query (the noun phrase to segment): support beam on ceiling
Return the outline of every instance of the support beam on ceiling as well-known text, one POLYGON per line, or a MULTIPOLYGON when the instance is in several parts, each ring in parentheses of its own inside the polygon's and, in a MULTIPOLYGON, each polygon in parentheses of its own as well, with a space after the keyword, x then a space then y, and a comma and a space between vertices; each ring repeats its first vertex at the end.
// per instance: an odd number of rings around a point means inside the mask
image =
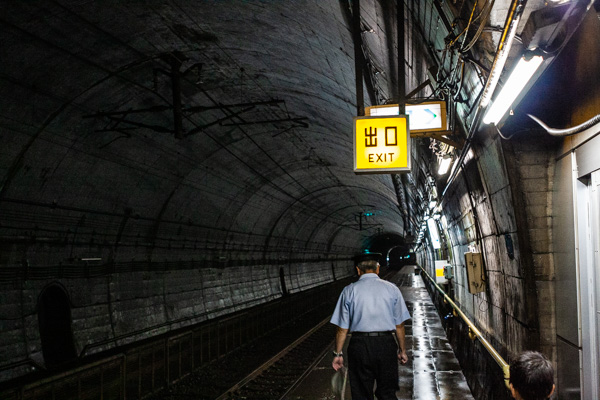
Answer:
POLYGON ((405 61, 405 47, 404 16, 404 0, 397 0, 397 27, 398 67, 398 94, 399 114, 404 115, 406 111, 405 109, 406 97, 405 61))
MULTIPOLYGON (((406 95, 405 66, 405 57, 404 38, 405 34, 404 29, 404 21, 405 17, 404 2, 403 0, 397 0, 396 4, 397 12, 396 20, 397 26, 397 41, 398 55, 397 53, 398 74, 397 78, 398 84, 398 96, 399 114, 403 116, 406 112, 405 105, 407 96, 406 95)), ((412 227, 410 223, 411 219, 411 209, 406 191, 407 187, 407 180, 405 174, 401 174, 401 180, 404 192, 406 216, 403 220, 405 233, 408 232, 412 232, 412 227)))
POLYGON ((413 97, 422 90, 426 87, 431 83, 430 79, 427 79, 416 87, 415 89, 406 95, 406 99, 409 99, 413 97))
POLYGON ((357 116, 364 116, 364 103, 363 80, 363 60, 362 47, 361 28, 360 5, 360 0, 352 0, 352 27, 354 51, 355 63, 356 98, 357 102, 357 116))

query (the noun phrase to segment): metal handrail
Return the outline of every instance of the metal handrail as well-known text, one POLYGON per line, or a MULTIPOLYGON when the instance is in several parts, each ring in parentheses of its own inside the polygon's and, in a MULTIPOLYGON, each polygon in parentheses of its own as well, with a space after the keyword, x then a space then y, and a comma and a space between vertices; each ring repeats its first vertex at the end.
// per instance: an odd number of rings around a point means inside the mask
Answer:
POLYGON ((510 390, 510 385, 509 381, 510 375, 510 366, 482 334, 481 332, 467 316, 462 311, 446 293, 440 287, 430 275, 420 266, 418 266, 432 283, 435 287, 443 296, 445 301, 452 306, 454 310, 463 320, 469 326, 469 337, 473 340, 478 339, 502 369, 504 376, 505 386, 510 390))

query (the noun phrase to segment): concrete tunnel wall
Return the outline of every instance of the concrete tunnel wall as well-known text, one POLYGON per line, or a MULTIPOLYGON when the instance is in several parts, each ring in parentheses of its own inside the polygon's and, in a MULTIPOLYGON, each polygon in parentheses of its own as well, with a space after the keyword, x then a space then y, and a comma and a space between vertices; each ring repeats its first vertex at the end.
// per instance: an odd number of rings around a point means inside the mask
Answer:
MULTIPOLYGON (((453 269, 450 292, 459 306, 507 361, 523 350, 535 349, 556 360, 556 333, 555 328, 553 266, 550 248, 550 216, 552 168, 550 168, 551 149, 539 145, 539 140, 519 140, 518 150, 498 137, 490 138, 474 147, 473 156, 450 189, 442 207, 448 225, 443 228, 447 258, 453 269), (464 255, 467 252, 483 253, 485 290, 475 294, 470 293, 464 255)), ((473 342, 469 343, 467 326, 456 322, 453 329, 463 331, 454 337, 453 345, 472 389, 477 398, 494 398, 494 388, 489 383, 490 376, 501 377, 503 373, 488 353, 473 342)), ((419 252, 418 259, 431 276, 435 276, 434 260, 443 258, 428 246, 419 252)), ((438 302, 439 309, 449 311, 443 303, 438 302)))
MULTIPOLYGON (((216 2, 202 14, 206 32, 177 9, 160 10, 169 18, 157 19, 159 12, 130 3, 114 21, 107 9, 36 9, 37 3, 24 3, 5 16, 9 21, 1 27, 7 44, 1 97, 3 145, 0 150, 3 178, 0 193, 2 222, 0 302, 2 319, 0 353, 4 367, 31 359, 43 365, 37 315, 37 299, 48 285, 57 284, 65 290, 71 303, 76 350, 93 353, 281 297, 280 271, 283 267, 287 291, 299 292, 353 274, 350 258, 374 232, 358 232, 355 217, 375 203, 385 219, 382 231, 406 236, 427 205, 428 183, 434 163, 425 154, 429 140, 420 138, 412 149, 413 171, 405 180, 385 175, 355 176, 351 168, 351 117, 355 112, 354 61, 347 13, 338 2, 296 2, 296 8, 255 3, 231 13, 226 2, 216 2), (274 134, 266 129, 210 132, 216 143, 194 135, 182 140, 148 131, 133 137, 98 131, 105 122, 84 116, 101 111, 153 105, 150 91, 169 97, 165 82, 152 89, 152 68, 166 68, 159 57, 182 48, 192 61, 204 62, 204 90, 230 100, 240 98, 238 77, 246 78, 245 93, 270 95, 251 99, 283 98, 294 116, 311 116, 311 128, 292 134, 284 128, 274 134), (82 14, 70 25, 63 22, 76 11, 82 14), (398 181, 406 185, 406 194, 398 189, 398 181), (257 35, 251 24, 261 27, 257 35)), ((446 244, 457 277, 452 283, 457 300, 507 359, 526 347, 540 349, 556 361, 552 219, 557 215, 552 202, 555 155, 560 144, 535 129, 528 140, 514 123, 502 131, 514 139, 505 143, 492 129, 480 132, 463 169, 444 197, 443 210, 448 222, 446 244), (463 254, 471 248, 485 254, 487 291, 473 296, 466 289, 463 254)), ((378 2, 363 2, 363 21, 382 35, 364 34, 365 45, 376 64, 384 69, 368 102, 377 104, 393 97, 396 89, 394 55, 386 52, 394 43, 393 21, 383 15, 395 15, 378 2)), ((492 388, 485 388, 490 357, 466 340, 456 349, 473 389, 493 398, 492 388)), ((549 107, 550 122, 572 126, 594 115, 597 105, 598 74, 582 74, 596 97, 573 101, 569 110, 549 107)), ((407 50, 413 61, 405 76, 409 91, 424 81, 430 63, 417 27, 407 31, 407 50)), ((581 69, 597 63, 584 55, 597 53, 597 44, 588 43, 573 52, 581 69)), ((191 104, 203 103, 204 99, 189 80, 183 94, 191 104)), ((429 270, 438 255, 430 248, 420 250, 419 262, 429 270)), ((476 99, 480 83, 469 81, 464 86, 465 96, 476 99)), ((144 122, 169 127, 170 115, 158 114, 144 122)), ((0 381, 27 373, 25 369, 4 369, 0 381)), ((597 18, 589 21, 585 37, 597 38, 597 18)), ((557 94, 551 91, 537 107, 548 107, 557 94)), ((585 90, 583 80, 571 88, 573 98, 585 90)), ((209 123, 223 115, 215 113, 196 124, 209 123)), ((570 76, 564 61, 562 75, 570 76)))
MULTIPOLYGON (((587 201, 575 190, 576 176, 584 183, 590 172, 599 169, 597 133, 587 132, 575 136, 555 137, 536 127, 522 128, 527 114, 539 115, 545 111, 552 126, 577 126, 597 115, 600 108, 599 45, 596 39, 600 29, 597 16, 591 12, 565 50, 515 111, 515 115, 502 129, 503 140, 493 128, 483 130, 472 147, 472 154, 455 180, 449 187, 441 208, 448 225, 440 224, 443 240, 442 250, 434 250, 429 242, 417 254, 418 262, 435 277, 434 260, 447 258, 453 268, 454 277, 447 288, 462 309, 507 362, 523 350, 539 350, 551 359, 556 369, 557 399, 595 398, 593 391, 581 376, 590 373, 590 366, 585 364, 585 347, 578 335, 582 328, 580 307, 591 307, 592 299, 580 298, 579 285, 584 285, 577 258, 587 256, 578 249, 585 238, 577 239, 577 217, 583 225, 589 222, 589 210, 573 203, 587 201), (474 294, 469 293, 464 253, 482 252, 485 270, 485 291, 474 294), (573 74, 572 65, 577 65, 578 74, 573 74)), ((497 388, 502 386, 501 370, 482 346, 468 339, 466 325, 451 318, 446 323, 453 332, 451 341, 474 395, 483 399, 509 398, 497 388)), ((442 313, 451 311, 438 296, 437 306, 442 313)))
MULTIPOLYGON (((49 285, 59 285, 67 294, 71 307, 71 326, 77 356, 85 356, 161 334, 266 302, 281 297, 280 268, 284 269, 287 291, 293 293, 334 281, 333 272, 338 279, 349 276, 353 271, 348 267, 349 261, 339 262, 301 263, 286 266, 274 265, 260 265, 223 268, 197 268, 185 270, 142 271, 73 279, 29 280, 19 285, 2 285, 2 301, 5 313, 13 323, 3 323, 3 354, 15 363, 29 358, 44 366, 38 321, 38 298, 49 285)), ((3 380, 9 378, 15 371, 2 375, 3 380)))
MULTIPOLYGON (((291 7, 284 2, 183 2, 179 4, 123 4, 119 8, 38 3, 13 3, 2 18, 3 79, 0 88, 1 132, 0 231, 0 320, 0 382, 32 372, 29 360, 44 368, 38 311, 40 297, 49 286, 64 291, 68 300, 76 355, 87 356, 282 297, 281 270, 289 293, 301 292, 355 274, 351 259, 377 230, 403 236, 411 225, 404 220, 407 208, 414 207, 410 199, 399 201, 400 192, 388 175, 356 176, 352 170, 352 117, 356 114, 353 49, 348 2, 301 1, 291 7), (122 132, 106 130, 105 111, 172 106, 168 69, 174 53, 184 61, 181 70, 202 64, 202 74, 193 68, 181 80, 182 106, 208 106, 202 114, 185 114, 182 131, 198 133, 175 139, 171 111, 129 116, 146 128, 122 132), (210 125, 231 113, 214 105, 275 100, 283 103, 256 107, 256 119, 282 119, 281 123, 230 127, 210 125), (358 229, 357 215, 374 207, 384 216, 366 221, 364 232, 358 229), (286 118, 305 118, 309 124, 291 124, 286 118)), ((396 38, 393 7, 375 2, 363 3, 363 21, 382 32, 364 38, 373 60, 384 70, 376 83, 379 97, 368 94, 367 103, 392 97, 397 88, 394 55, 388 53, 396 38)), ((406 82, 414 87, 424 80, 428 65, 420 60, 407 73, 406 82)), ((407 41, 413 55, 424 49, 417 36, 407 41)), ((425 162, 416 145, 411 154, 416 166, 425 162)))

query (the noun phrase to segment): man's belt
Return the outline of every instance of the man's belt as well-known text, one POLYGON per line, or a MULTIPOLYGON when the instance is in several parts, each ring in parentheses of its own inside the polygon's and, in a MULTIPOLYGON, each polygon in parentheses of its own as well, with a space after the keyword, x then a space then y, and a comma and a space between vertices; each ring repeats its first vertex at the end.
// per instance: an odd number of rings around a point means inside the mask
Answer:
POLYGON ((391 335, 395 332, 393 331, 378 331, 374 332, 351 332, 351 335, 354 336, 386 336, 391 335))

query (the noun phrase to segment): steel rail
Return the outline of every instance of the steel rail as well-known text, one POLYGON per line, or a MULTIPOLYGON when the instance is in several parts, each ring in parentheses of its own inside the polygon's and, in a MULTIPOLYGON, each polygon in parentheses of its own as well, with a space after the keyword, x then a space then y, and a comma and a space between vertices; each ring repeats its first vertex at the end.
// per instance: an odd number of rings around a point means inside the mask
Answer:
MULTIPOLYGON (((329 355, 335 342, 335 340, 332 340, 329 346, 324 349, 314 360, 310 365, 299 378, 295 380, 295 381, 285 392, 278 400, 285 400, 292 391, 297 388, 300 383, 307 377, 309 373, 313 371, 314 369, 328 353, 329 355)), ((327 322, 329 322, 330 317, 328 317, 327 322)), ((322 323, 319 325, 321 326, 324 324, 322 323)))
POLYGON ((418 266, 435 287, 443 296, 445 301, 452 306, 454 310, 463 320, 469 326, 469 337, 473 340, 478 339, 502 369, 504 376, 505 386, 510 390, 510 385, 509 381, 510 375, 510 366, 491 344, 487 340, 482 334, 481 332, 474 324, 454 302, 440 287, 430 275, 420 266, 418 266))
MULTIPOLYGON (((281 351, 259 367, 239 382, 226 391, 215 400, 225 400, 230 399, 230 395, 250 382, 262 374, 266 370, 287 354, 294 348, 305 340, 320 328, 329 322, 330 315, 318 324, 281 351)), ((297 381, 293 384, 296 385, 297 381)))

